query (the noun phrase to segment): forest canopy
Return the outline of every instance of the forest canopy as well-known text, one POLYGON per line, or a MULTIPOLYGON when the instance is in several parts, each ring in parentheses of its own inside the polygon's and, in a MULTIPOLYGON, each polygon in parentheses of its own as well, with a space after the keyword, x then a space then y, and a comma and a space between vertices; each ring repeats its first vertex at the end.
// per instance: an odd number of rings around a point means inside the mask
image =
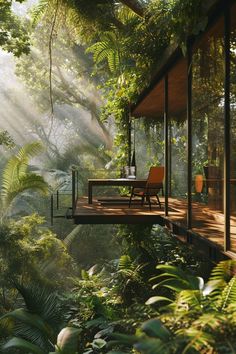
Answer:
MULTIPOLYGON (((74 192, 84 198, 87 192, 88 178, 120 177, 121 169, 127 165, 132 143, 134 157, 138 155, 139 171, 143 178, 151 165, 163 165, 164 145, 162 121, 150 120, 147 125, 141 120, 131 129, 130 106, 148 84, 167 48, 179 46, 185 56, 189 39, 205 29, 208 21, 206 14, 207 1, 200 0, 0 0, 0 92, 1 96, 0 115, 1 176, 0 209, 0 352, 12 354, 125 354, 130 353, 151 354, 204 353, 233 354, 236 347, 236 260, 221 262, 213 267, 203 254, 183 243, 166 228, 155 225, 73 225, 74 192), (18 6, 26 7, 23 16, 18 6), (75 187, 71 181, 76 179, 78 183, 75 187)), ((221 129, 222 107, 223 62, 224 50, 217 50, 217 41, 222 45, 221 38, 213 39, 207 50, 196 52, 193 72, 193 89, 196 93, 197 120, 193 124, 195 151, 193 155, 193 172, 200 173, 208 162, 208 116, 199 109, 199 101, 205 109, 210 100, 217 133, 221 129), (203 59, 209 64, 204 71, 200 70, 203 59)), ((170 183, 173 198, 186 205, 186 133, 184 120, 171 122, 170 135, 172 179, 170 183)), ((193 193, 192 198, 206 206, 210 193, 193 193)), ((219 256, 217 246, 210 247, 206 249, 214 260, 219 256)), ((110 190, 99 192, 109 201, 110 190)), ((127 190, 118 190, 121 195, 125 195, 127 205, 127 190)), ((187 239, 196 241, 189 232, 187 239)), ((219 161, 215 148, 214 161, 219 161)), ((223 218, 218 209, 217 218, 223 218)))

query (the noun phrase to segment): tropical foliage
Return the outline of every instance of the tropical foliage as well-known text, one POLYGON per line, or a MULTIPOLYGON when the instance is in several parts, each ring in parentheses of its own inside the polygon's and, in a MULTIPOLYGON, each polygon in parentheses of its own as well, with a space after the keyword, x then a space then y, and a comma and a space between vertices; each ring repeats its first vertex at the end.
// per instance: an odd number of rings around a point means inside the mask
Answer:
POLYGON ((35 142, 27 145, 21 148, 17 154, 9 159, 4 169, 2 178, 1 199, 1 203, 3 215, 7 215, 9 208, 16 197, 23 192, 27 190, 34 190, 39 191, 44 194, 47 194, 48 190, 48 186, 43 177, 35 173, 29 171, 29 159, 39 154, 42 150, 42 146, 39 142, 35 142))
POLYGON ((141 353, 203 353, 207 352, 212 353, 233 353, 235 346, 235 302, 236 298, 235 283, 235 261, 221 261, 213 270, 208 282, 204 283, 203 278, 194 276, 183 271, 179 268, 169 265, 160 265, 156 267, 163 272, 154 280, 159 280, 157 284, 153 286, 157 291, 162 287, 169 289, 173 292, 168 297, 156 296, 149 299, 145 304, 150 305, 162 303, 159 308, 159 316, 144 323, 137 332, 137 336, 117 335, 118 343, 128 344, 133 345, 136 350, 141 353))
MULTIPOLYGON (((22 22, 11 10, 12 1, 2 0, 0 3, 1 22, 0 23, 0 45, 2 49, 13 53, 17 57, 24 53, 29 53, 29 37, 25 27, 24 27, 22 22)), ((22 2, 22 0, 15 0, 19 2, 22 2)))

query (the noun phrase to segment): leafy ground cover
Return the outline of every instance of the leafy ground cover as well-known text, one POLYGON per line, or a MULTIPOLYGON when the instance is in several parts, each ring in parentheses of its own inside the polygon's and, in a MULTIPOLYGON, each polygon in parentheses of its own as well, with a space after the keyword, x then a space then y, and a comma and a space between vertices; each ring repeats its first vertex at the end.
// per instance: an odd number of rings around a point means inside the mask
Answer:
POLYGON ((117 259, 93 266, 86 270, 80 270, 68 254, 65 248, 45 230, 40 227, 40 219, 35 216, 27 218, 9 227, 4 234, 12 233, 14 229, 20 236, 16 242, 15 235, 7 241, 11 243, 19 242, 25 245, 27 256, 22 256, 24 248, 10 261, 5 277, 1 280, 5 295, 9 300, 1 305, 1 320, 3 351, 25 353, 87 353, 132 352, 133 345, 137 353, 177 353, 183 350, 189 353, 216 347, 220 350, 227 345, 226 340, 233 345, 228 335, 218 341, 217 333, 222 323, 233 332, 234 262, 222 263, 215 268, 209 281, 204 286, 204 279, 196 275, 200 273, 206 274, 206 260, 182 244, 161 227, 144 226, 141 231, 139 226, 121 227, 116 237, 122 245, 122 255, 117 259), (33 229, 36 242, 28 239, 33 229), (47 240, 49 236, 52 241, 52 253, 47 240), (58 251, 55 255, 55 241, 58 251), (218 325, 213 324, 217 317, 218 325))

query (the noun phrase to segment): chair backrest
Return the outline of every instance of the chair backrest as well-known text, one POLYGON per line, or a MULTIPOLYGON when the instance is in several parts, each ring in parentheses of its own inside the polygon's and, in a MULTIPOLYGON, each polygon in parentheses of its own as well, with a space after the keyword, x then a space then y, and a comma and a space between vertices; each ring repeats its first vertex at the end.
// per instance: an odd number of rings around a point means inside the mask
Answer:
POLYGON ((151 168, 150 166, 149 174, 147 180, 147 185, 154 185, 163 183, 164 177, 164 167, 162 166, 152 166, 151 168))

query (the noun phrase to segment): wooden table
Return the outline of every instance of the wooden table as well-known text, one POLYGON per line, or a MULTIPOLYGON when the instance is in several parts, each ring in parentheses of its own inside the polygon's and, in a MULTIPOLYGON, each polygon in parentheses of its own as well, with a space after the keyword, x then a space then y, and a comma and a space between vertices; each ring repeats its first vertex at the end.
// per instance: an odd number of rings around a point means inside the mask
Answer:
POLYGON ((146 183, 146 180, 142 179, 131 179, 123 178, 119 178, 117 179, 88 179, 88 203, 91 204, 92 204, 93 192, 92 193, 93 186, 123 186, 128 187, 126 186, 133 187, 141 188, 145 187, 146 183))

